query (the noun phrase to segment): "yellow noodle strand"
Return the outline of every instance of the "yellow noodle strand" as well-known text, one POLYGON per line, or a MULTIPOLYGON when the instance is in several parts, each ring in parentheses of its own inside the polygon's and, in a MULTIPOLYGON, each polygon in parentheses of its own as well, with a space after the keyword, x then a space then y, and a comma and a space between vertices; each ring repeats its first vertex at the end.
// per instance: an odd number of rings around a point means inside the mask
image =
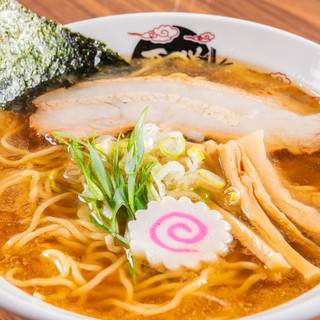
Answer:
POLYGON ((1 138, 0 142, 4 148, 5 147, 8 151, 9 150, 19 155, 24 155, 29 153, 29 151, 21 148, 18 148, 10 144, 9 144, 7 140, 14 135, 23 128, 25 127, 25 124, 21 124, 23 125, 16 126, 15 128, 10 128, 1 138))
POLYGON ((70 273, 70 266, 68 258, 62 252, 58 250, 53 249, 49 249, 42 252, 43 255, 53 261, 54 263, 57 267, 59 271, 61 276, 64 278, 68 277, 70 273))
MULTIPOLYGON (((91 242, 88 246, 86 250, 85 254, 88 255, 98 248, 103 246, 104 247, 106 246, 106 242, 104 241, 93 241, 95 242, 91 242)), ((112 253, 111 254, 114 256, 112 253)))
POLYGON ((241 295, 245 293, 256 283, 262 280, 265 280, 267 275, 259 273, 258 274, 254 274, 247 278, 240 287, 236 289, 232 292, 232 296, 235 297, 241 295))
POLYGON ((93 261, 103 259, 107 259, 111 261, 113 263, 115 262, 117 258, 116 255, 110 252, 106 251, 102 252, 99 252, 91 253, 88 255, 86 255, 86 261, 93 261))
POLYGON ((86 249, 86 245, 83 244, 78 242, 66 239, 63 237, 59 236, 55 239, 61 244, 67 248, 69 248, 81 251, 82 252, 86 249))
MULTIPOLYGON (((90 221, 84 221, 80 219, 76 219, 78 220, 74 220, 74 224, 81 226, 94 233, 100 233, 105 237, 106 236, 105 232, 100 232, 101 230, 101 229, 92 224, 90 221)), ((105 240, 104 243, 105 245, 105 240)))
POLYGON ((88 237, 84 235, 84 233, 77 229, 73 223, 72 224, 72 220, 63 219, 63 218, 50 217, 46 217, 41 220, 43 222, 52 222, 57 223, 63 226, 70 231, 71 234, 79 241, 83 243, 88 243, 89 241, 88 237))
POLYGON ((66 239, 71 237, 71 234, 69 230, 64 227, 60 226, 59 228, 54 230, 47 233, 47 237, 55 237, 53 238, 61 237, 66 238, 66 239))
POLYGON ((146 280, 140 283, 135 286, 135 290, 138 291, 144 289, 144 288, 154 284, 155 283, 163 280, 164 279, 175 278, 181 276, 181 271, 170 271, 172 272, 168 272, 161 274, 159 274, 149 278, 146 280))
POLYGON ((255 270, 261 268, 257 263, 255 263, 248 261, 240 261, 236 262, 226 262, 224 263, 227 268, 233 269, 237 268, 236 269, 244 268, 243 269, 255 270))
POLYGON ((35 159, 40 158, 45 155, 47 155, 50 153, 55 153, 64 149, 64 146, 53 146, 46 149, 31 153, 30 153, 26 155, 22 158, 18 160, 11 160, 7 159, 2 156, 0 156, 0 162, 6 165, 11 166, 15 166, 26 163, 28 161, 35 159))
POLYGON ((14 274, 18 272, 17 268, 13 268, 8 271, 5 276, 5 279, 14 285, 21 288, 30 287, 43 286, 41 287, 54 286, 52 287, 61 286, 66 286, 72 289, 76 288, 75 287, 75 283, 71 281, 61 277, 54 277, 42 279, 43 278, 35 278, 27 280, 19 280, 14 278, 14 274))
POLYGON ((45 233, 56 229, 60 227, 58 226, 60 225, 54 224, 47 226, 36 230, 27 234, 21 239, 17 242, 15 244, 16 247, 21 247, 23 246, 34 239, 45 233))
POLYGON ((39 223, 40 218, 44 210, 50 206, 50 205, 63 199, 70 195, 71 194, 67 192, 56 196, 47 200, 37 207, 36 211, 34 212, 32 221, 30 225, 25 231, 15 235, 9 239, 9 241, 1 248, 5 250, 12 246, 20 240, 26 236, 36 228, 39 223))
POLYGON ((126 259, 126 258, 123 254, 118 260, 108 267, 99 273, 91 280, 85 285, 76 290, 72 293, 72 296, 77 296, 82 294, 91 290, 99 284, 103 279, 111 274, 117 270, 122 264, 126 259))
POLYGON ((122 283, 126 290, 126 297, 125 301, 129 303, 131 302, 133 297, 134 291, 133 284, 132 286, 132 281, 126 277, 125 271, 124 270, 122 266, 119 271, 119 279, 121 283, 122 283))
POLYGON ((97 264, 91 264, 76 262, 76 263, 78 267, 78 268, 89 271, 96 272, 100 271, 102 268, 102 266, 97 264))
POLYGON ((208 268, 201 272, 201 275, 178 291, 174 298, 170 302, 163 305, 145 304, 141 303, 131 304, 112 298, 107 300, 107 302, 120 307, 124 309, 129 311, 133 311, 146 316, 153 315, 166 312, 175 308, 176 308, 183 298, 185 296, 191 293, 196 291, 198 288, 207 283, 207 279, 209 270, 208 268))
POLYGON ((75 281, 79 286, 83 286, 88 283, 87 282, 81 274, 78 267, 76 262, 70 257, 68 257, 69 264, 72 271, 72 274, 75 281))

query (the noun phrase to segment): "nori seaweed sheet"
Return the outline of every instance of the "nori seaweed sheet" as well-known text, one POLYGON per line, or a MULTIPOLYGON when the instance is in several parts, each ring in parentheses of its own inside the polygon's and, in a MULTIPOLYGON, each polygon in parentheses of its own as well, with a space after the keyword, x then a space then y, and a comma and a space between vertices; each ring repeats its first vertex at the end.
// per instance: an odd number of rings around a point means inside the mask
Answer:
POLYGON ((70 74, 87 74, 98 70, 101 66, 118 63, 125 65, 126 61, 100 41, 92 39, 71 31, 67 28, 49 19, 41 17, 25 8, 14 0, 0 0, 0 108, 9 110, 21 108, 28 97, 42 93, 45 89, 46 85, 54 83, 62 83, 63 76, 70 74))

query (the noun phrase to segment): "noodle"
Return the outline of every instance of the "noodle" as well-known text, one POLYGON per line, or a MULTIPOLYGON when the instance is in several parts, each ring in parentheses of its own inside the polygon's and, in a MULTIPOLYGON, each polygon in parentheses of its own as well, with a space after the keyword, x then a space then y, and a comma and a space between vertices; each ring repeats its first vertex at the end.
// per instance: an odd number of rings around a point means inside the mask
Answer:
POLYGON ((0 162, 6 165, 11 166, 15 166, 23 164, 27 163, 26 162, 31 160, 36 161, 37 165, 42 163, 40 162, 44 160, 37 160, 43 156, 51 153, 53 158, 58 158, 58 156, 56 153, 57 151, 61 151, 63 150, 63 146, 53 146, 51 147, 46 149, 31 153, 26 154, 25 156, 18 160, 9 160, 1 156, 0 157, 0 162))
POLYGON ((75 239, 83 243, 89 243, 89 241, 88 237, 78 230, 72 222, 73 221, 67 221, 66 219, 51 217, 46 217, 42 219, 42 222, 54 222, 59 224, 63 226, 68 230, 69 230, 71 234, 75 237, 75 239))
POLYGON ((124 270, 123 267, 121 267, 119 273, 119 279, 121 283, 122 283, 126 290, 126 297, 125 301, 129 303, 132 301, 134 293, 134 289, 131 280, 127 278, 124 270))
POLYGON ((107 302, 121 307, 127 310, 134 311, 144 315, 152 315, 165 312, 174 309, 180 302, 184 296, 191 293, 203 285, 207 283, 207 279, 209 270, 209 268, 202 271, 201 275, 190 283, 179 290, 172 300, 168 303, 164 305, 144 304, 141 303, 131 304, 114 299, 109 299, 107 302))
POLYGON ((173 271, 162 274, 159 274, 149 278, 146 280, 140 283, 135 286, 135 290, 138 291, 152 285, 165 279, 175 278, 180 276, 181 275, 181 271, 173 271))
POLYGON ((28 280, 24 280, 24 281, 14 278, 14 274, 18 273, 19 269, 15 268, 9 270, 5 276, 6 279, 11 283, 18 287, 23 287, 21 288, 27 287, 42 286, 46 287, 47 286, 66 286, 73 289, 75 286, 74 282, 66 279, 62 277, 54 277, 43 279, 39 278, 35 278, 28 280))
POLYGON ((106 259, 111 261, 113 264, 116 260, 116 255, 110 252, 105 252, 106 251, 102 252, 98 252, 89 254, 86 255, 86 261, 94 261, 102 259, 106 259))
POLYGON ((8 150, 9 150, 16 154, 21 155, 25 155, 29 153, 29 151, 21 148, 16 147, 8 142, 9 137, 10 138, 18 132, 22 130, 25 126, 24 124, 18 125, 17 126, 17 122, 16 122, 12 124, 10 130, 9 130, 6 132, 4 134, 1 138, 0 142, 2 146, 8 150))
POLYGON ((76 290, 72 293, 72 296, 75 296, 80 295, 92 289, 100 283, 104 278, 108 276, 114 272, 122 265, 125 260, 125 256, 121 256, 119 259, 104 270, 99 273, 89 282, 87 284, 76 290))
POLYGON ((51 205, 51 204, 61 200, 65 198, 71 194, 68 193, 65 193, 58 195, 44 202, 38 207, 34 213, 32 222, 31 223, 29 227, 25 231, 21 233, 16 235, 7 242, 3 247, 4 250, 11 246, 15 244, 19 241, 26 236, 36 228, 40 221, 40 217, 45 209, 51 205))
MULTIPOLYGON (((26 233, 23 235, 20 234, 20 240, 16 240, 15 246, 17 247, 21 247, 28 243, 29 242, 42 235, 47 232, 55 230, 60 227, 57 225, 53 224, 48 226, 40 228, 35 231, 26 233)), ((12 243, 8 242, 9 245, 12 245, 10 244, 12 243)), ((5 249, 7 248, 2 248, 5 249)))
POLYGON ((88 264, 76 262, 76 263, 78 267, 78 268, 89 271, 96 272, 100 271, 102 268, 102 266, 101 265, 93 264, 88 264))
MULTIPOLYGON (((96 241, 91 243, 87 246, 86 251, 86 256, 89 256, 91 252, 93 255, 94 253, 92 253, 95 249, 100 247, 104 247, 106 245, 105 241, 96 241)), ((106 253, 108 257, 110 256, 115 257, 115 255, 113 253, 109 252, 103 252, 106 253)))
POLYGON ((235 297, 239 295, 243 294, 249 290, 253 285, 259 281, 267 279, 265 274, 255 274, 253 275, 252 275, 244 281, 240 287, 236 289, 232 292, 232 296, 235 297))
MULTIPOLYGON (((63 245, 64 247, 72 249, 77 250, 80 252, 83 252, 86 248, 86 246, 84 244, 74 241, 66 239, 64 238, 66 237, 61 237, 57 236, 56 239, 59 243, 63 245)), ((66 230, 65 228, 64 230, 66 230)))
POLYGON ((51 249, 50 250, 46 250, 42 253, 44 256, 49 258, 54 261, 55 264, 60 272, 61 276, 65 278, 68 277, 68 276, 70 272, 70 266, 69 261, 65 255, 61 252, 57 250, 51 249))

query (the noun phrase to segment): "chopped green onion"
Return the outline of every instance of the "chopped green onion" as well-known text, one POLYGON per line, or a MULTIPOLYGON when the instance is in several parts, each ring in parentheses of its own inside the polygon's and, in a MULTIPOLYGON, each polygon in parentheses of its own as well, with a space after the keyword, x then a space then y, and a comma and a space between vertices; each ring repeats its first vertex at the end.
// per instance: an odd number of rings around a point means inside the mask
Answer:
POLYGON ((193 146, 187 151, 188 156, 193 160, 194 159, 196 159, 198 163, 199 163, 204 160, 204 155, 201 149, 197 147, 193 146))
POLYGON ((240 192, 237 188, 233 187, 228 187, 224 192, 224 194, 228 195, 228 197, 227 201, 232 205, 237 204, 241 197, 240 192))
POLYGON ((185 173, 185 169, 183 165, 180 162, 176 161, 170 161, 168 162, 155 171, 155 176, 160 180, 164 179, 167 175, 170 175, 173 179, 178 180, 178 179, 183 177, 185 173))
POLYGON ((216 187, 220 189, 222 189, 226 184, 225 180, 221 177, 212 172, 209 171, 204 169, 200 169, 199 171, 199 175, 205 180, 216 187))
POLYGON ((236 200, 237 198, 237 193, 235 192, 231 192, 230 199, 232 202, 236 200))
POLYGON ((182 137, 168 137, 160 143, 159 148, 162 153, 166 156, 173 158, 177 158, 185 152, 185 148, 186 144, 185 139, 182 137))
POLYGON ((202 187, 197 187, 199 188, 195 189, 195 192, 200 193, 200 192, 204 192, 205 193, 205 197, 204 202, 206 203, 210 200, 210 196, 209 191, 202 187))

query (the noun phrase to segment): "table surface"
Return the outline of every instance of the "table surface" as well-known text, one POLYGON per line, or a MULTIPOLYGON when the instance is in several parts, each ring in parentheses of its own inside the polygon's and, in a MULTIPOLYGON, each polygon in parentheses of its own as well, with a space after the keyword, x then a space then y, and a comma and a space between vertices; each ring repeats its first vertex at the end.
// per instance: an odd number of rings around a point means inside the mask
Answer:
MULTIPOLYGON (((320 0, 209 0, 163 0, 159 1, 143 0, 134 0, 136 1, 125 0, 22 0, 18 1, 28 8, 37 13, 55 20, 63 24, 91 18, 125 13, 146 12, 190 12, 212 14, 226 16, 248 20, 264 24, 285 30, 306 38, 320 44, 320 0)), ((0 309, 0 320, 23 320, 13 315, 7 313, 0 309)), ((320 320, 320 316, 319 318, 313 320, 320 320)))

